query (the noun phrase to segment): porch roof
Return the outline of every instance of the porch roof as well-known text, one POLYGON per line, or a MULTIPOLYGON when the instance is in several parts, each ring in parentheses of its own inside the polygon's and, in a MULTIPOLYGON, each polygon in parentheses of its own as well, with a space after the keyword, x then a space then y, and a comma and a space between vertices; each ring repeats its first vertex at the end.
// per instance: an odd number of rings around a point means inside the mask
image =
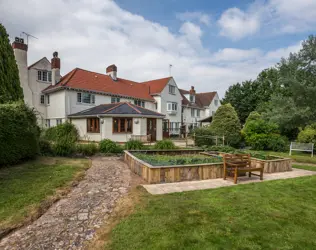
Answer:
POLYGON ((130 103, 128 102, 119 102, 121 103, 105 104, 99 105, 89 109, 76 113, 69 115, 68 116, 68 117, 73 118, 85 117, 98 116, 119 116, 140 117, 146 117, 163 118, 166 116, 162 114, 130 103))

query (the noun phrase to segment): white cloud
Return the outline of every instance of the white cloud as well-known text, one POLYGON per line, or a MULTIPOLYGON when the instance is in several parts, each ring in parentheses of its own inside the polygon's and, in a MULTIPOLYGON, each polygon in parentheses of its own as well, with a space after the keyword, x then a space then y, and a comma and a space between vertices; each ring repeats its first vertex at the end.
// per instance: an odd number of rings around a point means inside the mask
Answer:
POLYGON ((218 21, 218 25, 220 26, 221 32, 220 30, 220 35, 231 38, 233 40, 238 40, 248 35, 253 34, 259 30, 260 26, 260 22, 259 18, 255 15, 250 13, 247 13, 237 8, 232 8, 227 10, 223 13, 218 21))
POLYGON ((178 13, 177 12, 176 16, 179 20, 184 21, 190 21, 190 22, 194 21, 198 21, 203 24, 208 25, 206 26, 210 25, 211 21, 211 19, 209 15, 201 12, 190 12, 186 11, 188 12, 178 13))
POLYGON ((218 51, 212 52, 203 46, 201 39, 203 33, 200 26, 188 21, 184 22, 178 32, 173 33, 166 27, 158 23, 151 22, 139 16, 122 9, 113 1, 97 0, 90 1, 86 0, 73 0, 65 1, 61 0, 47 1, 34 0, 30 1, 16 0, 0 0, 0 12, 1 20, 12 37, 19 35, 22 30, 30 33, 39 38, 38 40, 30 39, 28 55, 29 64, 45 56, 50 59, 53 51, 58 51, 61 59, 62 74, 65 74, 74 68, 78 67, 102 73, 108 65, 115 63, 118 68, 118 77, 139 81, 143 81, 168 76, 169 72, 168 68, 169 64, 173 64, 172 73, 179 87, 188 88, 193 84, 199 92, 206 91, 218 91, 221 97, 229 85, 255 77, 263 69, 271 66, 279 60, 278 56, 283 55, 295 48, 290 47, 266 53, 256 48, 242 50, 234 48, 223 48, 218 51), (25 12, 25 8, 33 10, 25 12))

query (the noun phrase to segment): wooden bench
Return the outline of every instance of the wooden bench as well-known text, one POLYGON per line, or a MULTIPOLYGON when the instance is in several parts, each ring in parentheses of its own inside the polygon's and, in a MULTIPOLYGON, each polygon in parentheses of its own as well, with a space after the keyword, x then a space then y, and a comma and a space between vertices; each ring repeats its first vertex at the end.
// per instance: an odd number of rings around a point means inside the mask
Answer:
POLYGON ((237 184, 237 178, 239 173, 244 173, 248 172, 249 174, 249 178, 250 178, 252 174, 260 177, 260 180, 263 180, 264 163, 260 164, 260 167, 251 165, 251 158, 249 154, 226 154, 223 156, 224 164, 224 180, 226 180, 227 176, 227 174, 232 173, 234 177, 234 183, 237 184), (259 176, 258 174, 251 173, 254 171, 258 171, 260 172, 259 176))
POLYGON ((298 151, 309 152, 311 153, 311 157, 313 157, 314 144, 312 143, 305 143, 291 142, 290 148, 290 152, 289 155, 292 155, 292 151, 298 151))

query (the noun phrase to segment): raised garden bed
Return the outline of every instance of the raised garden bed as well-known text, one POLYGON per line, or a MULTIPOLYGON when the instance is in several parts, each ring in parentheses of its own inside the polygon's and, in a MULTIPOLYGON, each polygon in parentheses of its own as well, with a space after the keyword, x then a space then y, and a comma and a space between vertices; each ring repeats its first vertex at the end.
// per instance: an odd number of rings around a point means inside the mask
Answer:
MULTIPOLYGON (((264 165, 264 173, 270 173, 281 172, 292 171, 292 167, 291 160, 290 158, 283 158, 278 156, 268 155, 258 152, 243 152, 246 153, 250 153, 251 157, 251 163, 254 165, 259 167, 262 162, 264 165)), ((222 156, 225 154, 229 154, 229 153, 214 151, 210 151, 206 152, 201 152, 200 154, 204 155, 217 156, 222 156)), ((239 153, 241 152, 236 152, 239 153)))
POLYGON ((148 150, 150 151, 143 150, 138 151, 124 151, 125 154, 124 159, 132 171, 140 176, 149 183, 163 183, 184 181, 223 178, 223 164, 220 158, 216 157, 198 155, 204 150, 148 150))

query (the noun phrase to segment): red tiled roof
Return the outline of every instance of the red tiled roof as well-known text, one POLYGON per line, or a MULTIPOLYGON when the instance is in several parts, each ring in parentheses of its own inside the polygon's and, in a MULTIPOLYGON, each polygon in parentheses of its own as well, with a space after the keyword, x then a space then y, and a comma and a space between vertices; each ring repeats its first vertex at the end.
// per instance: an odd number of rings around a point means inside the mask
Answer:
POLYGON ((179 89, 183 99, 182 100, 182 105, 188 105, 192 107, 198 107, 202 108, 206 106, 209 106, 215 96, 217 92, 213 92, 197 93, 195 96, 195 103, 190 103, 190 101, 183 95, 188 94, 189 94, 189 91, 181 89, 179 89))
POLYGON ((107 93, 122 96, 132 97, 147 100, 154 101, 154 98, 150 95, 148 86, 143 84, 121 78, 117 78, 117 80, 113 80, 110 76, 77 68, 76 68, 61 78, 61 80, 56 85, 52 85, 46 88, 43 92, 48 92, 56 90, 54 89, 65 88, 81 89, 83 90, 99 92, 107 93))
POLYGON ((165 77, 167 78, 163 78, 149 81, 143 82, 141 83, 150 87, 150 93, 153 94, 157 94, 162 92, 162 91, 168 83, 169 81, 172 77, 165 77))

